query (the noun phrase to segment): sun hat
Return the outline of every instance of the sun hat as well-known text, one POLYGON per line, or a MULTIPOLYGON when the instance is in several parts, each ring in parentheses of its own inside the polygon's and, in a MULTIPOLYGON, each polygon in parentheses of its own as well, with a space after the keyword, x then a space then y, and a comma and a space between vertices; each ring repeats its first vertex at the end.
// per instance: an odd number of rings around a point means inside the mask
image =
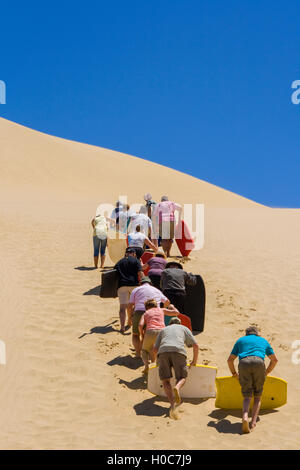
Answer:
POLYGON ((171 261, 167 263, 165 269, 170 268, 170 266, 174 265, 181 269, 183 269, 182 265, 178 262, 174 261, 171 261))
POLYGON ((125 253, 136 253, 136 250, 132 247, 127 247, 125 253))
POLYGON ((163 257, 166 259, 166 256, 163 250, 162 249, 158 249, 154 256, 158 256, 163 257))

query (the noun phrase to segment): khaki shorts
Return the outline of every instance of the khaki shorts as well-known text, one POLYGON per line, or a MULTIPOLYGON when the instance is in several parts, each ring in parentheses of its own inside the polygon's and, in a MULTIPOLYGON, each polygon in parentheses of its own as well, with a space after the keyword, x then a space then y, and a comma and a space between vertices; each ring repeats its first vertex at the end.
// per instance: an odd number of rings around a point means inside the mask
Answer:
POLYGON ((153 348, 154 345, 156 341, 156 339, 161 330, 159 330, 149 329, 148 331, 147 329, 143 340, 142 349, 143 351, 150 352, 153 348))
POLYGON ((157 363, 159 367, 159 376, 161 380, 171 379, 172 375, 172 367, 174 368, 175 376, 176 380, 178 381, 182 379, 187 377, 188 373, 188 369, 185 355, 175 352, 168 352, 159 354, 157 359, 157 363))
POLYGON ((128 305, 131 293, 137 286, 123 286, 117 289, 119 290, 117 292, 120 304, 121 305, 128 305))
POLYGON ((137 310, 135 311, 134 312, 132 318, 132 334, 139 335, 139 323, 142 316, 145 312, 146 311, 137 310))
POLYGON ((243 397, 262 396, 263 388, 266 376, 266 370, 264 361, 262 358, 255 356, 249 356, 244 358, 239 361, 238 369, 239 373, 239 379, 242 390, 243 397))

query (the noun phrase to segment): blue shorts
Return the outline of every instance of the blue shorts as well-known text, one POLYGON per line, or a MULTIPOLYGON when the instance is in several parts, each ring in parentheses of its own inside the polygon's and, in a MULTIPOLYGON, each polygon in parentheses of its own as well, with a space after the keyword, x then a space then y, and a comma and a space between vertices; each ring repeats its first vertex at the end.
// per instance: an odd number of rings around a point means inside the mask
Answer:
POLYGON ((99 255, 99 250, 102 257, 103 255, 104 257, 105 253, 107 244, 107 238, 103 239, 99 239, 97 236, 93 236, 94 253, 94 257, 98 257, 99 255))

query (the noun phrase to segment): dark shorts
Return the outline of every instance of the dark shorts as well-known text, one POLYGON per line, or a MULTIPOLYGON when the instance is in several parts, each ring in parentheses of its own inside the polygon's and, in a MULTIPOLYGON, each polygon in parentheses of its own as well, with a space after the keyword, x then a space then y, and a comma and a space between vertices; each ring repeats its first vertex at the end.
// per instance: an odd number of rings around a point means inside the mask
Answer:
POLYGON ((153 274, 148 274, 149 277, 151 281, 153 286, 160 290, 161 290, 160 285, 161 275, 153 274))
POLYGON ((186 294, 185 291, 179 290, 166 289, 162 292, 174 306, 178 309, 180 313, 185 314, 184 310, 186 294))
POLYGON ((244 397, 261 396, 263 391, 263 388, 266 376, 266 370, 264 361, 262 358, 255 356, 249 356, 244 358, 239 361, 238 369, 239 375, 239 379, 242 390, 242 394, 244 397))
POLYGON ((175 376, 176 380, 178 381, 182 379, 187 377, 188 373, 188 369, 187 365, 186 356, 182 354, 175 352, 167 352, 158 355, 157 359, 157 363, 159 367, 159 376, 161 380, 171 379, 172 375, 172 367, 174 368, 175 376))

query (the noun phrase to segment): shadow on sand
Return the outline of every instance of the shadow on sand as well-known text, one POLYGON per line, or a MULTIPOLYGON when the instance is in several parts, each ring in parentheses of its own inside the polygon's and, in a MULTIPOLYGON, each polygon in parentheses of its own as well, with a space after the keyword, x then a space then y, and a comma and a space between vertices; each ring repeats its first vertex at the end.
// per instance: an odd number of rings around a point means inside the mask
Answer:
POLYGON ((101 285, 99 285, 83 293, 83 295, 92 295, 99 296, 100 294, 100 289, 101 285))
MULTIPOLYGON (((229 419, 225 419, 229 416, 232 416, 241 420, 242 414, 242 410, 230 409, 216 409, 210 413, 209 417, 213 418, 217 421, 212 421, 208 422, 207 426, 215 428, 219 433, 226 434, 242 434, 242 429, 241 422, 236 423, 232 423, 229 419)), ((273 413, 279 410, 261 410, 260 413, 261 416, 265 414, 273 413)), ((260 420, 259 416, 257 422, 260 420)))
POLYGON ((120 379, 119 382, 122 385, 124 385, 131 390, 146 390, 147 388, 147 379, 145 376, 141 376, 134 379, 130 382, 126 381, 127 380, 120 379))
POLYGON ((126 355, 128 356, 118 356, 112 360, 107 363, 107 364, 111 366, 118 365, 126 367, 133 370, 136 370, 142 366, 143 366, 143 362, 141 358, 134 357, 130 355, 126 355))
POLYGON ((90 271, 99 269, 94 267, 78 266, 80 267, 75 267, 74 269, 82 271, 90 271))
POLYGON ((104 326, 98 326, 91 329, 89 333, 84 333, 77 339, 80 339, 87 335, 94 334, 105 334, 113 332, 117 332, 120 331, 116 329, 112 326, 117 323, 119 322, 116 320, 104 326))
MULTIPOLYGON (((153 397, 145 400, 135 405, 134 409, 137 415, 140 415, 154 417, 158 417, 162 416, 168 418, 169 416, 169 410, 170 406, 169 402, 167 398, 158 396, 153 397), (167 406, 161 406, 156 403, 163 403, 167 406)), ((187 403, 198 405, 208 400, 206 399, 184 399, 182 404, 187 403)))

